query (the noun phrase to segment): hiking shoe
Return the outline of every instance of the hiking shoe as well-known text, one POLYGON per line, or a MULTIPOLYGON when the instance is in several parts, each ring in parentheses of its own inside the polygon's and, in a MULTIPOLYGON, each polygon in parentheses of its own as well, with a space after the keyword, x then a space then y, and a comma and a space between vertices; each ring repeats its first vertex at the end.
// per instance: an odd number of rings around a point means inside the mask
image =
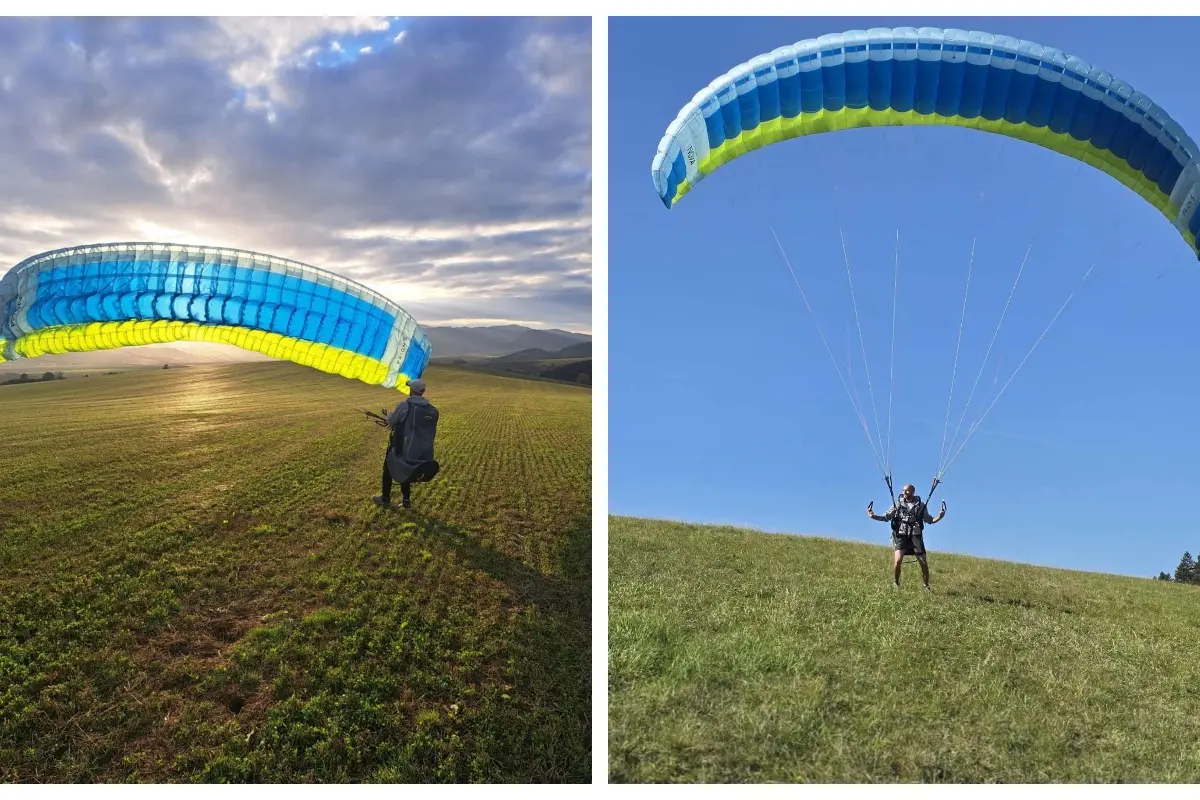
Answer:
POLYGON ((928 594, 931 594, 931 588, 929 584, 925 584, 924 587, 924 592, 928 594))
POLYGON ((411 500, 407 499, 402 500, 402 505, 404 509, 411 509, 412 505, 411 500))
POLYGON ((371 502, 375 504, 384 508, 389 508, 391 504, 389 499, 385 499, 380 495, 371 498, 371 502))
POLYGON ((890 583, 891 587, 895 590, 899 590, 901 587, 899 583, 894 581, 890 583))

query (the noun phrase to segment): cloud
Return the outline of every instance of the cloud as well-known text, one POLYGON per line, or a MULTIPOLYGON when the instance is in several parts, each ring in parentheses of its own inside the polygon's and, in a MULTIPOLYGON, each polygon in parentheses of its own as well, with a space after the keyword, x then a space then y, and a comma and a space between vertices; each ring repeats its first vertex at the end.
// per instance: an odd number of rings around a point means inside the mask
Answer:
POLYGON ((383 291, 428 324, 467 319, 528 321, 590 331, 591 237, 591 41, 589 20, 323 18, 202 20, 164 19, 0 20, 0 255, 9 265, 45 249, 99 241, 165 239, 254 249, 339 271, 383 291))

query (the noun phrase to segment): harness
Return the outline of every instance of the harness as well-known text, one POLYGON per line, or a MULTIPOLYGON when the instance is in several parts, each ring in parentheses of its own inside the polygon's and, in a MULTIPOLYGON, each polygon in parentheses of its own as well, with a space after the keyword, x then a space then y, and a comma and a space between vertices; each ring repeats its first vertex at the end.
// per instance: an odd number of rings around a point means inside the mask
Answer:
POLYGON ((934 477, 929 493, 923 501, 919 497, 910 509, 903 508, 896 500, 893 487, 891 475, 886 473, 884 478, 893 501, 893 515, 890 527, 894 537, 898 536, 902 524, 911 532, 907 535, 923 535, 924 517, 930 499, 941 482, 939 476, 934 477))
POLYGON ((891 521, 892 533, 898 535, 902 525, 914 535, 923 533, 924 520, 923 519, 926 506, 923 501, 918 500, 908 509, 899 503, 895 504, 893 517, 891 521))
POLYGON ((883 476, 893 502, 893 508, 896 512, 893 517, 891 527, 893 534, 898 534, 900 523, 899 515, 903 513, 905 522, 909 524, 910 530, 913 526, 912 517, 915 513, 918 518, 915 524, 918 533, 923 533, 923 517, 929 501, 941 482, 939 476, 934 476, 929 493, 924 501, 918 500, 911 511, 901 511, 901 507, 896 500, 890 473, 883 476))

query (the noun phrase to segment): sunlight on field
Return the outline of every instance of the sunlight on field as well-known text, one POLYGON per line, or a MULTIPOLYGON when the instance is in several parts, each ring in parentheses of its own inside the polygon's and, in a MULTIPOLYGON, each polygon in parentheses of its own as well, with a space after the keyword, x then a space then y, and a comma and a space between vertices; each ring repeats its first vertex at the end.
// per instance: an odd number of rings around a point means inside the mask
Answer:
POLYGON ((0 440, 5 444, 0 510, 0 781, 145 781, 582 781, 590 777, 590 578, 591 394, 585 389, 438 369, 428 370, 429 397, 442 411, 436 454, 444 469, 434 482, 415 486, 413 512, 374 507, 387 434, 358 411, 398 403, 397 393, 282 362, 139 371, 0 388, 0 440))

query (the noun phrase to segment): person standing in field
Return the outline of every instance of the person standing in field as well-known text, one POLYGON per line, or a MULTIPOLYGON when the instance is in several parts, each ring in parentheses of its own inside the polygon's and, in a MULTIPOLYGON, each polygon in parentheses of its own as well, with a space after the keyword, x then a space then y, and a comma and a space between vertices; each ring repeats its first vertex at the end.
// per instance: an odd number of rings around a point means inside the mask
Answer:
POLYGON ((414 379, 407 381, 411 396, 399 403, 387 417, 386 422, 391 432, 382 470, 382 493, 372 498, 372 502, 383 507, 390 507, 392 483, 400 483, 403 508, 411 508, 411 483, 431 480, 440 469, 434 457, 434 442, 439 415, 438 411, 424 396, 427 387, 423 380, 414 379))
POLYGON ((930 591, 930 578, 926 552, 923 541, 923 529, 925 524, 937 524, 946 514, 946 505, 943 501, 938 517, 932 517, 920 497, 915 495, 915 486, 908 484, 903 487, 900 496, 885 515, 876 515, 873 511, 873 501, 867 506, 867 514, 872 520, 890 522, 892 526, 892 538, 894 551, 893 584, 898 588, 900 584, 903 559, 905 555, 915 555, 921 568, 925 591, 930 591))

